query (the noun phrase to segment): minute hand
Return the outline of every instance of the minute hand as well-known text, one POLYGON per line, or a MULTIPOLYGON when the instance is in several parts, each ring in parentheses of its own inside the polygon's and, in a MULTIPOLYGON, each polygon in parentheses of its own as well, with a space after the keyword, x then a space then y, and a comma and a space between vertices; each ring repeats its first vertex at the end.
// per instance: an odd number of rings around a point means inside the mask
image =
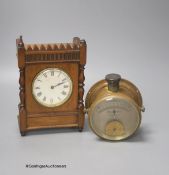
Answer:
POLYGON ((62 82, 60 83, 59 83, 53 86, 51 86, 52 89, 57 86, 61 85, 62 84, 66 82, 62 82))

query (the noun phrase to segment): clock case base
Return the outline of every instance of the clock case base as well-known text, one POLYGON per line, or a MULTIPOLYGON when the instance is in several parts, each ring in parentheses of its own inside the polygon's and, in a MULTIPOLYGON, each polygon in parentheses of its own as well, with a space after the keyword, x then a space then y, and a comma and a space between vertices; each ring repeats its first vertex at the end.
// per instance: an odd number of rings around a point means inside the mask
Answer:
MULTIPOLYGON (((80 123, 78 121, 79 118, 77 114, 77 116, 68 116, 70 115, 64 116, 60 116, 56 115, 52 117, 31 117, 30 119, 30 116, 27 120, 28 127, 24 131, 20 128, 20 132, 21 136, 25 136, 26 134, 26 132, 32 131, 45 129, 52 128, 77 128, 81 133, 83 130, 83 126, 81 125, 80 127, 80 123), (61 124, 58 124, 59 123, 61 124)), ((18 114, 18 121, 20 127, 22 125, 20 123, 22 120, 18 114)))
MULTIPOLYGON (((35 44, 31 45, 26 45, 23 43, 22 36, 16 40, 18 64, 20 75, 19 81, 20 89, 19 95, 20 97, 20 104, 18 105, 19 111, 18 120, 20 132, 21 136, 24 136, 27 132, 35 130, 50 128, 78 128, 79 131, 82 131, 84 126, 84 120, 85 116, 84 111, 84 102, 83 98, 84 92, 84 79, 85 81, 84 72, 84 67, 86 63, 86 43, 84 40, 80 40, 78 37, 74 37, 72 43, 58 44, 46 44, 48 45, 43 44, 39 45, 35 44), (51 64, 63 63, 61 64, 68 63, 73 63, 78 65, 78 81, 73 83, 77 83, 78 90, 77 97, 71 97, 73 98, 77 98, 77 109, 72 108, 72 110, 67 111, 62 109, 62 111, 57 111, 51 112, 53 111, 34 113, 30 113, 27 109, 26 102, 27 104, 26 88, 25 79, 26 75, 25 70, 27 66, 31 64, 33 65, 38 63, 43 64, 51 64)), ((71 109, 71 106, 68 107, 71 109)), ((66 110, 66 105, 65 108, 66 110)))

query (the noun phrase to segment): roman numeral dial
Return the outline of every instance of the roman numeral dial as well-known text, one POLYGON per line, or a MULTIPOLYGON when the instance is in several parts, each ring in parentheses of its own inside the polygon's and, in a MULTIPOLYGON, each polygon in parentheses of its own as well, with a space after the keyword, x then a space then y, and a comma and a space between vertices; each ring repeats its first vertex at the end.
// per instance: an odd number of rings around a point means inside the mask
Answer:
POLYGON ((48 107, 54 107, 59 106, 68 101, 72 93, 72 85, 73 87, 72 81, 69 75, 64 71, 58 68, 47 68, 49 69, 45 69, 38 73, 34 79, 32 85, 32 92, 33 96, 37 103, 38 103, 41 105, 48 107))

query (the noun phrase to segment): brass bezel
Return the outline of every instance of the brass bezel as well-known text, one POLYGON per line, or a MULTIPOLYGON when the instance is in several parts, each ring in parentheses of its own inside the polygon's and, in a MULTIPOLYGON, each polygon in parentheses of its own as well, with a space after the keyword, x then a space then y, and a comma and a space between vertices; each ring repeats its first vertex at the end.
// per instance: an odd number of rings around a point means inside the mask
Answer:
POLYGON ((116 97, 118 96, 114 97, 108 96, 96 101, 93 103, 92 104, 89 109, 88 112, 88 116, 89 120, 88 121, 90 127, 95 134, 101 138, 107 140, 115 141, 124 140, 130 137, 135 134, 135 133, 139 127, 141 123, 141 118, 142 120, 141 113, 139 108, 140 107, 136 105, 134 101, 126 97, 126 99, 122 99, 121 97, 116 97), (92 118, 91 114, 95 107, 101 102, 105 100, 110 100, 114 99, 114 98, 123 100, 124 102, 124 100, 128 102, 129 101, 131 102, 138 114, 138 119, 139 119, 135 129, 133 131, 133 133, 132 133, 128 136, 127 137, 119 136, 115 138, 113 138, 110 136, 103 134, 104 135, 100 135, 97 133, 92 125, 91 118, 92 118))
POLYGON ((69 73, 67 73, 64 69, 53 67, 54 68, 50 67, 48 68, 46 68, 37 73, 32 82, 32 95, 35 101, 39 104, 45 107, 51 108, 58 107, 59 107, 64 104, 69 100, 72 95, 73 89, 73 82, 71 77, 69 73), (37 100, 37 99, 35 95, 33 90, 33 86, 35 81, 39 75, 44 73, 44 72, 49 70, 53 70, 53 69, 61 71, 65 73, 70 80, 71 84, 71 86, 69 94, 68 93, 67 98, 65 98, 62 102, 58 103, 56 104, 58 105, 47 105, 37 100))
MULTIPOLYGON (((111 94, 113 93, 109 91, 107 85, 108 87, 108 82, 107 84, 106 80, 103 79, 99 81, 94 84, 89 90, 86 96, 85 102, 85 106, 87 109, 90 108, 91 102, 91 95, 92 97, 94 93, 95 94, 98 95, 96 94, 102 90, 102 89, 106 88, 105 92, 103 93, 106 94, 111 94)), ((120 88, 124 88, 128 87, 129 89, 127 90, 134 90, 137 95, 138 98, 136 104, 137 102, 137 105, 141 108, 143 108, 142 104, 143 102, 142 103, 142 98, 141 94, 139 90, 134 84, 129 81, 125 79, 121 79, 120 82, 120 88)))

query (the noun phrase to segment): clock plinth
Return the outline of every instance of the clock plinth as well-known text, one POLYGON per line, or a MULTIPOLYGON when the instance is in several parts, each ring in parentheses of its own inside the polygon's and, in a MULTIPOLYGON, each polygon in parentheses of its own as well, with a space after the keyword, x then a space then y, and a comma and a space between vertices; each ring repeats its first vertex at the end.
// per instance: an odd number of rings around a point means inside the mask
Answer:
POLYGON ((20 75, 19 81, 20 89, 19 95, 20 97, 20 102, 18 106, 19 110, 19 114, 18 117, 20 132, 23 137, 28 131, 46 128, 65 128, 69 127, 74 128, 78 128, 80 132, 83 130, 84 122, 84 103, 83 99, 84 91, 84 69, 86 62, 86 42, 83 40, 81 40, 77 37, 74 38, 72 43, 48 44, 24 44, 21 37, 16 40, 17 50, 18 64, 20 75), (44 73, 45 70, 48 71, 46 75, 41 74, 42 80, 40 80, 44 82, 33 84, 35 80, 41 81, 35 78, 41 73, 44 73), (72 89, 71 94, 68 95, 69 91, 67 88, 70 88, 72 82, 72 89), (62 72, 62 76, 59 80, 59 73, 58 71, 62 72), (66 82, 70 77, 71 83, 66 82), (68 78, 64 80, 64 73, 68 78), (47 75, 47 78, 43 77, 47 75))

